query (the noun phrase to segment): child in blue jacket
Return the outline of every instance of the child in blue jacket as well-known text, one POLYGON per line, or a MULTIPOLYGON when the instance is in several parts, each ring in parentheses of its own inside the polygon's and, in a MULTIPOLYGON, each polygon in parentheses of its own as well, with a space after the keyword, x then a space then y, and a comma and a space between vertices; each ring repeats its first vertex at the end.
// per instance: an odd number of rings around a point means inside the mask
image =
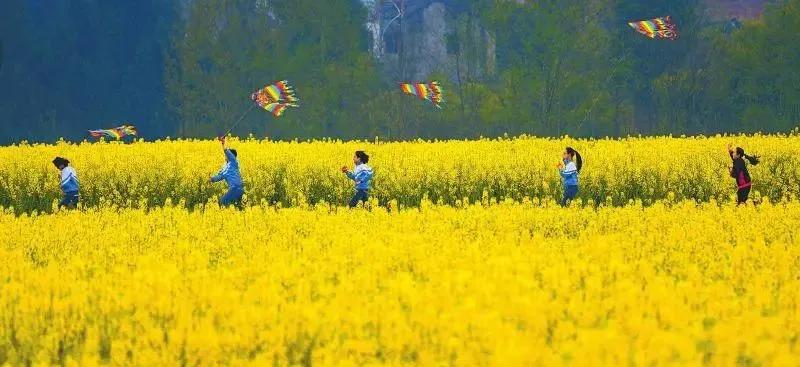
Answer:
POLYGON ((342 172, 346 174, 347 177, 355 182, 355 193, 350 202, 348 207, 353 208, 357 206, 359 202, 367 202, 369 195, 370 184, 373 177, 373 172, 371 167, 367 165, 369 157, 364 151, 356 151, 353 161, 355 166, 354 171, 350 172, 346 167, 342 167, 342 172))
POLYGON ((79 201, 79 184, 76 172, 74 168, 70 166, 70 161, 61 157, 56 157, 52 162, 56 168, 60 170, 60 187, 64 195, 59 204, 59 208, 64 207, 71 209, 76 208, 79 201))
POLYGON ((219 173, 209 179, 213 183, 225 180, 228 186, 228 191, 219 201, 220 206, 226 207, 234 204, 236 207, 241 209, 241 203, 244 192, 244 184, 240 172, 237 151, 226 147, 226 142, 224 137, 219 137, 220 142, 221 142, 226 161, 219 173))
POLYGON ((559 164, 559 171, 561 176, 562 176, 564 188, 564 195, 561 202, 561 206, 566 206, 578 195, 578 176, 582 168, 582 157, 577 151, 568 146, 562 155, 563 164, 559 164))

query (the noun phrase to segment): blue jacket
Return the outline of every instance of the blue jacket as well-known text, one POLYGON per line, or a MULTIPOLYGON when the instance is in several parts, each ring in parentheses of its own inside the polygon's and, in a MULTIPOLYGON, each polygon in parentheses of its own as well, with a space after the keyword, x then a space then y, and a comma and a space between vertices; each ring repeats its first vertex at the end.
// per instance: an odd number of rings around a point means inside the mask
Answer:
POLYGON ((238 160, 229 149, 225 149, 224 151, 226 158, 226 162, 218 174, 211 178, 211 182, 217 182, 225 180, 229 188, 243 188, 243 181, 241 177, 238 160))
POLYGON ((79 183, 77 178, 77 174, 74 168, 70 166, 66 166, 61 171, 61 176, 60 187, 64 193, 75 193, 79 191, 79 183))
POLYGON ((577 167, 575 163, 571 161, 565 161, 565 166, 563 170, 560 170, 560 173, 563 179, 564 186, 578 186, 578 177, 579 171, 578 173, 577 167))
POLYGON ((371 168, 366 164, 362 163, 355 167, 354 172, 347 172, 346 174, 349 178, 355 182, 355 190, 369 190, 371 181, 373 176, 373 172, 371 168))

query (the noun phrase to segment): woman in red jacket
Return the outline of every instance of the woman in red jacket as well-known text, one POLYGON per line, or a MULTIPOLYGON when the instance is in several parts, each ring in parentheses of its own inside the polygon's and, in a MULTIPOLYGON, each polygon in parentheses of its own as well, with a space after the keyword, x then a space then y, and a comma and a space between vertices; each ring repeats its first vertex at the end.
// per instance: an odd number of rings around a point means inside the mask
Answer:
POLYGON ((734 149, 729 143, 728 147, 729 155, 731 156, 733 163, 729 170, 731 177, 736 180, 737 188, 737 204, 743 204, 747 202, 752 185, 752 181, 745 162, 745 158, 751 165, 756 165, 760 162, 759 157, 747 155, 742 147, 738 147, 734 149))

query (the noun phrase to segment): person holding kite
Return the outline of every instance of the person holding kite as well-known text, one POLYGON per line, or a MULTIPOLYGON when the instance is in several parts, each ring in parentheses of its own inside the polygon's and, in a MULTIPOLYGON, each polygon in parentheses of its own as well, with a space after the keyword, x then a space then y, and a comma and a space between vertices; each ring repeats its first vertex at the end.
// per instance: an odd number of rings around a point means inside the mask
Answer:
POLYGON ((63 193, 63 197, 58 206, 60 208, 65 207, 69 209, 73 209, 76 208, 79 201, 79 184, 76 171, 70 164, 70 161, 61 157, 56 157, 52 162, 60 172, 60 187, 63 193))
POLYGON ((751 165, 757 165, 760 161, 759 157, 746 154, 743 148, 739 147, 733 148, 733 145, 728 144, 728 152, 733 162, 732 166, 729 166, 729 170, 730 176, 736 180, 737 188, 737 205, 745 204, 747 203, 752 186, 752 181, 745 162, 745 158, 751 165))
POLYGON ((347 169, 347 167, 342 167, 341 170, 347 177, 355 182, 355 193, 349 203, 349 208, 354 208, 361 202, 366 203, 369 197, 370 184, 373 177, 373 172, 371 167, 367 165, 370 157, 363 151, 356 151, 353 160, 355 167, 352 172, 347 169))
POLYGON ((218 200, 221 207, 226 207, 233 205, 240 209, 242 208, 241 203, 244 192, 244 184, 240 174, 237 150, 226 148, 226 140, 223 136, 218 139, 221 142, 226 161, 219 173, 212 177, 209 182, 216 183, 225 180, 228 186, 228 190, 226 194, 218 200))
POLYGON ((563 153, 562 156, 563 163, 559 163, 558 168, 563 180, 564 190, 564 194, 561 203, 562 206, 566 206, 578 195, 578 176, 582 168, 583 162, 580 153, 571 147, 567 147, 563 153))

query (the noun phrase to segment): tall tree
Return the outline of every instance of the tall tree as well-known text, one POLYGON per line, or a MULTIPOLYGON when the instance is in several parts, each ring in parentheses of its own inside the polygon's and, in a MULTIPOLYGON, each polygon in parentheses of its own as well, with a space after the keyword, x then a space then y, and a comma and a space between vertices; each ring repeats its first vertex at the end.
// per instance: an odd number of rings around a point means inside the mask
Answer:
POLYGON ((188 136, 204 136, 221 133, 250 103, 247 99, 251 91, 275 80, 288 79, 294 84, 301 99, 301 108, 289 111, 277 122, 263 114, 250 114, 234 133, 254 132, 275 137, 299 137, 334 136, 350 131, 357 135, 361 106, 368 98, 378 79, 373 69, 363 22, 367 15, 364 5, 355 0, 335 0, 322 2, 311 0, 279 0, 267 2, 247 0, 228 1, 218 0, 200 0, 192 2, 185 25, 176 32, 174 52, 168 74, 168 86, 171 104, 181 118, 181 134, 188 136))
POLYGON ((600 22, 608 8, 600 1, 552 1, 520 2, 496 2, 494 8, 487 16, 488 23, 497 38, 498 66, 502 70, 503 120, 519 126, 521 132, 544 134, 579 134, 589 125, 597 127, 610 124, 606 113, 600 112, 606 107, 598 101, 609 99, 609 93, 603 82, 611 72, 609 48, 610 37, 600 22))

